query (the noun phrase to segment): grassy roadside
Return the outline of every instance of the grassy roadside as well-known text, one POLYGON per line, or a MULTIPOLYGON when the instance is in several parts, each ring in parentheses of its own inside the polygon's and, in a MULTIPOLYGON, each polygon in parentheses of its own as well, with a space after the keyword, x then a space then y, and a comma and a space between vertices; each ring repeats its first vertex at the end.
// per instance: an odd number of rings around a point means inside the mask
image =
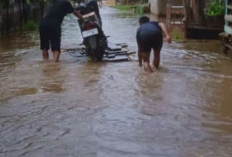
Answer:
POLYGON ((134 5, 126 5, 112 6, 110 7, 117 9, 121 11, 132 11, 136 14, 142 15, 141 14, 147 13, 149 12, 149 8, 147 4, 136 4, 134 5))
POLYGON ((136 6, 132 5, 119 5, 117 6, 110 6, 113 8, 123 11, 127 11, 134 10, 132 9, 136 6))

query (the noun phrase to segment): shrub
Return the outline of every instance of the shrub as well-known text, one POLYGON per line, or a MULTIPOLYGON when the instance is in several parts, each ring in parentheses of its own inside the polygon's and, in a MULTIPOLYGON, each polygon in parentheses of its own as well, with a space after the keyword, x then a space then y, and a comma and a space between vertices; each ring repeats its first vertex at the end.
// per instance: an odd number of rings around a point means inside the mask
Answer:
POLYGON ((206 16, 213 16, 224 15, 225 11, 225 6, 224 2, 210 2, 208 5, 206 13, 206 16))
POLYGON ((133 9, 132 8, 132 6, 128 5, 121 5, 117 6, 112 6, 112 7, 117 9, 120 10, 125 11, 133 9))
POLYGON ((26 30, 32 31, 37 30, 38 26, 36 25, 38 24, 33 21, 28 21, 25 26, 26 30))

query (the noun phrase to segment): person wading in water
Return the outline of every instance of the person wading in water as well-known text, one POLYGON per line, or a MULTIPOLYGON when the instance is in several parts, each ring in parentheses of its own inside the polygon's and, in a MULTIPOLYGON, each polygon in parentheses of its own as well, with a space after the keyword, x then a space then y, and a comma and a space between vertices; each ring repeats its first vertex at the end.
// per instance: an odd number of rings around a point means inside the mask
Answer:
POLYGON ((138 46, 138 51, 139 65, 142 66, 142 60, 144 64, 144 70, 147 72, 152 72, 152 69, 149 62, 150 60, 150 53, 152 48, 154 52, 154 57, 153 64, 156 69, 160 68, 159 67, 160 59, 160 52, 162 47, 163 39, 162 32, 163 32, 166 38, 168 43, 171 43, 171 39, 167 31, 167 30, 166 26, 162 23, 153 21, 150 22, 150 19, 146 16, 142 16, 141 18, 140 16, 139 22, 140 26, 137 31, 136 38, 138 46))
POLYGON ((59 60, 60 53, 61 37, 61 26, 63 19, 66 14, 72 13, 78 18, 83 19, 83 18, 79 13, 78 11, 75 11, 70 2, 66 0, 50 0, 50 2, 48 6, 45 10, 45 12, 42 20, 41 21, 39 28, 40 36, 40 47, 42 51, 42 55, 44 60, 45 60, 49 59, 49 55, 48 51, 51 45, 51 49, 53 53, 53 60, 56 62, 60 61, 59 60))

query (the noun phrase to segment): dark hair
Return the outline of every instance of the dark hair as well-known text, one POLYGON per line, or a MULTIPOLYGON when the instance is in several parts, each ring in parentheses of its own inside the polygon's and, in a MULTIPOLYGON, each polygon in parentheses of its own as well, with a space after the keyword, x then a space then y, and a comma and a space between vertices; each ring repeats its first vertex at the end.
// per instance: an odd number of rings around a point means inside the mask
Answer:
POLYGON ((143 24, 146 23, 150 21, 149 17, 145 16, 143 16, 139 18, 139 24, 143 24))

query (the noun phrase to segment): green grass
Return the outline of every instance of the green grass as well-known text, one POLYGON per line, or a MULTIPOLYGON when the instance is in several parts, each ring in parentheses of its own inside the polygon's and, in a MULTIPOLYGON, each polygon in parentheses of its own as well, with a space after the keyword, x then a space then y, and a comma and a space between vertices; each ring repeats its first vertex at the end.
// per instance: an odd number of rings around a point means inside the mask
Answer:
POLYGON ((139 4, 135 5, 127 5, 113 6, 112 7, 122 11, 129 11, 134 10, 134 13, 140 15, 144 14, 147 7, 147 4, 139 4))
POLYGON ((137 4, 135 9, 135 13, 141 15, 145 13, 149 13, 147 11, 149 8, 147 4, 137 4))
POLYGON ((127 11, 132 10, 134 6, 128 5, 121 5, 117 6, 112 6, 112 7, 122 11, 127 11))
POLYGON ((174 41, 179 41, 184 40, 184 32, 183 32, 179 29, 178 28, 174 28, 171 33, 172 39, 174 41))
POLYGON ((144 5, 136 5, 135 12, 135 13, 140 15, 144 13, 144 5))

